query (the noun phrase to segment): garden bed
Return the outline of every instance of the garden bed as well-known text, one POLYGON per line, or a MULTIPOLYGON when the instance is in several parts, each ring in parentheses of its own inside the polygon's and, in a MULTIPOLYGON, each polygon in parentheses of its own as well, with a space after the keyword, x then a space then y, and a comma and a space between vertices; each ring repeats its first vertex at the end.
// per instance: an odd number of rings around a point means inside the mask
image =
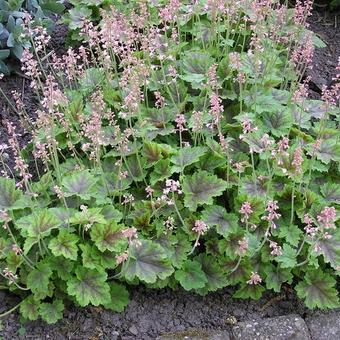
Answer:
MULTIPOLYGON (((174 291, 169 289, 151 290, 141 286, 129 288, 130 302, 124 313, 114 313, 98 307, 90 307, 79 309, 69 305, 64 315, 64 319, 55 325, 47 325, 41 321, 29 322, 21 327, 18 314, 14 313, 2 321, 2 328, 0 335, 5 339, 12 339, 21 336, 25 338, 79 339, 153 339, 165 333, 170 337, 172 332, 187 331, 193 336, 197 333, 202 339, 212 332, 199 334, 201 330, 208 331, 224 330, 235 336, 234 327, 236 323, 251 320, 259 322, 263 319, 293 314, 299 314, 303 319, 308 320, 307 325, 311 324, 314 317, 319 318, 322 314, 308 310, 289 287, 284 287, 283 292, 279 294, 266 293, 259 301, 237 300, 232 298, 234 289, 223 289, 215 293, 211 293, 204 297, 191 293, 186 292, 181 289, 174 291)), ((337 59, 340 54, 340 32, 339 27, 334 27, 334 16, 340 13, 327 14, 315 12, 310 20, 312 30, 317 33, 327 46, 322 49, 317 49, 313 60, 314 68, 310 72, 312 85, 311 97, 320 98, 321 90, 323 85, 330 85, 335 74, 337 59), (328 16, 326 20, 322 19, 324 15, 328 16)), ((32 116, 36 108, 36 102, 34 96, 27 86, 27 80, 17 75, 13 75, 5 80, 3 89, 8 95, 15 89, 20 93, 25 88, 24 100, 27 110, 32 116)), ((17 298, 0 291, 0 312, 7 310, 17 302, 17 298)), ((8 111, 6 103, 0 98, 0 109, 2 122, 7 118, 15 121, 16 117, 8 111)), ((60 28, 54 38, 53 47, 61 48, 65 32, 60 28)), ((0 143, 6 143, 8 138, 5 126, 1 123, 0 130, 0 143)), ((29 135, 22 135, 21 143, 25 144, 29 140, 29 135)), ((183 338, 184 334, 179 333, 179 338, 183 338)), ((335 312, 329 313, 334 316, 335 312)))

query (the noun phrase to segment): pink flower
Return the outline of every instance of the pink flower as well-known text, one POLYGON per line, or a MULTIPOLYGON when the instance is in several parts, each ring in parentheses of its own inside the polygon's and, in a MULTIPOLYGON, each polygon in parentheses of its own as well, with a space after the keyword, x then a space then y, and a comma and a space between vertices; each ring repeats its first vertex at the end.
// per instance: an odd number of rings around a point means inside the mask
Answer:
POLYGON ((301 147, 298 147, 294 152, 292 164, 292 166, 294 166, 296 175, 297 174, 301 174, 303 172, 302 167, 303 159, 302 155, 303 153, 301 147))
POLYGON ((154 189, 153 189, 149 186, 147 186, 145 190, 147 193, 147 198, 151 198, 153 193, 154 193, 154 189))
POLYGON ((202 130, 203 128, 203 112, 199 111, 193 111, 192 114, 192 131, 194 132, 198 132, 202 130))
POLYGON ((262 278, 260 276, 257 272, 252 272, 251 275, 250 279, 247 282, 247 284, 252 285, 256 285, 261 283, 262 282, 262 278))
POLYGON ((186 122, 185 117, 183 114, 177 114, 175 120, 176 126, 178 131, 181 132, 185 131, 188 129, 184 128, 186 122))
POLYGON ((127 238, 128 239, 128 243, 131 244, 133 240, 138 238, 137 229, 134 227, 130 227, 132 228, 129 228, 122 230, 122 236, 127 238))
POLYGON ((282 255, 282 250, 281 246, 279 246, 276 242, 269 240, 270 244, 269 246, 271 249, 271 255, 278 256, 282 255))
POLYGON ((177 192, 178 194, 182 194, 182 191, 180 189, 180 183, 181 182, 170 179, 167 179, 166 182, 166 189, 163 190, 164 195, 165 194, 168 194, 170 192, 177 192))
POLYGON ((195 226, 191 229, 195 232, 200 235, 204 234, 208 229, 208 227, 206 223, 204 221, 200 220, 196 220, 195 222, 195 226))
POLYGON ((224 108, 222 104, 222 101, 216 93, 213 93, 210 97, 210 107, 209 114, 212 116, 213 120, 213 124, 217 126, 220 122, 224 108))
POLYGON ((159 91, 155 91, 154 94, 156 99, 155 106, 156 108, 160 108, 164 106, 165 104, 165 99, 161 94, 159 91))
POLYGON ((246 253, 249 247, 249 244, 247 238, 244 237, 244 238, 238 241, 238 243, 239 247, 237 251, 240 256, 244 256, 246 253))
POLYGON ((336 214, 336 209, 333 207, 325 207, 320 213, 317 217, 318 222, 320 223, 322 227, 327 228, 335 228, 336 214))
POLYGON ((115 257, 117 265, 123 264, 128 259, 129 255, 127 251, 123 252, 122 254, 118 255, 115 256, 117 257, 115 257))
POLYGON ((269 201, 267 204, 266 210, 268 214, 267 215, 262 217, 262 219, 268 221, 270 225, 270 227, 274 229, 276 228, 276 224, 273 222, 276 220, 278 220, 281 216, 277 211, 279 208, 277 204, 279 202, 275 201, 269 201))
POLYGON ((253 212, 251 205, 249 202, 244 202, 241 207, 239 211, 243 216, 244 217, 240 220, 243 222, 244 222, 248 221, 249 217, 253 212))
POLYGON ((12 249, 16 255, 20 255, 23 251, 22 250, 17 244, 13 244, 12 247, 12 249))

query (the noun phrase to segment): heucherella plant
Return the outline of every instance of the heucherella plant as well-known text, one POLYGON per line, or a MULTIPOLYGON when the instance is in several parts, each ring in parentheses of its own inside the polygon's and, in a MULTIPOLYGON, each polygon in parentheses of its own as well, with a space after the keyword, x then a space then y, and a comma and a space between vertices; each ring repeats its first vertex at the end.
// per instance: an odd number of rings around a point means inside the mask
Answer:
POLYGON ((52 53, 45 55, 41 42, 46 40, 45 31, 36 29, 34 36, 36 57, 26 49, 22 61, 22 68, 41 99, 35 120, 28 119, 19 95, 15 96, 16 106, 24 127, 31 133, 32 141, 22 151, 18 139, 19 128, 8 121, 9 144, 0 146, 3 176, 0 180, 1 237, 0 246, 2 287, 22 295, 23 300, 16 306, 24 318, 35 321, 39 316, 51 324, 62 317, 65 301, 70 300, 80 306, 92 305, 122 311, 128 302, 126 285, 145 284, 148 288, 177 287, 203 295, 227 286, 235 286, 235 298, 259 298, 266 289, 280 292, 283 286, 291 285, 309 308, 332 308, 340 306, 336 281, 340 271, 340 235, 337 209, 340 203, 339 74, 330 87, 323 89, 322 100, 308 100, 308 79, 304 75, 312 60, 314 38, 305 27, 312 3, 297 1, 295 9, 290 9, 276 1, 201 1, 195 2, 171 0, 167 2, 133 2, 133 11, 114 8, 102 13, 103 21, 97 26, 87 21, 82 22, 80 33, 86 42, 77 50, 70 49, 61 59, 52 53), (14 175, 5 161, 5 152, 15 159, 14 175))

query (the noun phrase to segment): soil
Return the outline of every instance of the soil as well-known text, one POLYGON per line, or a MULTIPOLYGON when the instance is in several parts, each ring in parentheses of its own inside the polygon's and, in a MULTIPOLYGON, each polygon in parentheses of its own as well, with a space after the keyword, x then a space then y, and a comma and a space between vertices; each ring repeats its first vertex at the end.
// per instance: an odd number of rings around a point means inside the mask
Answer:
MULTIPOLYGON (((0 335, 5 339, 31 338, 36 339, 125 339, 154 339, 163 333, 196 329, 206 330, 213 329, 229 330, 236 321, 256 320, 271 317, 296 313, 306 318, 314 313, 305 308, 303 304, 288 287, 283 294, 275 294, 267 292, 259 301, 241 301, 232 298, 233 289, 229 288, 208 295, 204 297, 181 290, 173 291, 169 289, 155 290, 146 289, 144 286, 130 287, 130 302, 124 313, 115 313, 96 307, 78 308, 71 305, 67 305, 63 320, 54 325, 47 325, 40 321, 31 322, 21 325, 18 313, 14 312, 5 318, 0 325, 0 335)), ((321 90, 323 85, 330 85, 335 74, 335 70, 340 52, 340 12, 330 14, 324 11, 315 12, 310 20, 310 28, 327 44, 325 48, 316 50, 314 57, 314 66, 311 72, 311 97, 320 98, 321 90)), ((10 97, 11 91, 16 90, 20 93, 25 89, 23 100, 28 112, 33 115, 37 105, 37 101, 26 80, 17 75, 13 75, 1 82, 1 88, 10 97)), ((19 124, 19 119, 8 108, 8 104, 0 96, 0 143, 7 143, 8 137, 5 125, 6 118, 19 124)), ((0 291, 0 313, 10 309, 18 302, 18 298, 7 293, 0 291)), ((59 26, 52 41, 54 48, 58 51, 64 51, 65 27, 59 26)), ((25 143, 29 138, 28 134, 22 133, 21 142, 25 143)), ((13 167, 10 156, 8 160, 9 165, 13 167)))
MULTIPOLYGON (((179 331, 216 330, 229 330, 235 322, 250 320, 257 320, 265 318, 290 314, 294 313, 306 317, 312 313, 304 307, 303 302, 297 300, 293 292, 287 289, 284 294, 265 294, 259 301, 245 300, 240 301, 232 298, 233 289, 224 289, 203 297, 183 290, 171 291, 170 289, 152 290, 140 286, 130 288, 130 302, 124 313, 114 313, 97 307, 77 308, 70 306, 66 309, 63 320, 54 325, 47 325, 41 321, 29 322, 24 325, 25 332, 22 336, 26 338, 63 339, 119 339, 123 340, 134 339, 154 339, 158 336, 166 333, 179 331)), ((13 313, 3 321, 3 338, 8 339, 19 338, 20 323, 17 313, 13 313)), ((3 293, 1 312, 14 306, 18 300, 3 293)))

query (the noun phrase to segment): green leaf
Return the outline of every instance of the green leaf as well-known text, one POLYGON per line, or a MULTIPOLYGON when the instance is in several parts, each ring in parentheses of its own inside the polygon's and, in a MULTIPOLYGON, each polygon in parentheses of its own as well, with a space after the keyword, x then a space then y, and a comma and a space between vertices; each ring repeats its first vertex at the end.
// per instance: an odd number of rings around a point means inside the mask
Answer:
POLYGON ((293 124, 292 118, 290 112, 287 110, 276 110, 273 112, 267 112, 263 114, 263 120, 264 124, 267 128, 273 135, 277 137, 281 137, 282 135, 286 135, 293 124))
POLYGON ((52 302, 54 303, 43 303, 40 305, 39 312, 43 320, 50 324, 56 323, 59 319, 62 319, 63 315, 64 305, 62 301, 58 299, 57 299, 52 302))
POLYGON ((177 238, 178 242, 177 243, 173 245, 173 252, 171 255, 171 260, 174 267, 179 268, 181 267, 183 262, 187 259, 188 253, 191 251, 192 247, 191 243, 190 243, 186 237, 182 237, 177 234, 177 238))
POLYGON ((67 283, 67 291, 70 296, 75 296, 78 303, 83 307, 91 303, 96 306, 103 304, 110 300, 110 287, 106 282, 107 278, 107 274, 103 271, 99 271, 95 269, 89 269, 82 267, 78 266, 75 271, 76 277, 71 278, 67 283))
POLYGON ((303 233, 301 229, 300 229, 295 225, 290 225, 287 223, 288 224, 280 225, 279 230, 279 237, 281 238, 285 238, 287 242, 293 246, 297 247, 300 241, 300 238, 303 233))
POLYGON ((20 266, 23 261, 23 257, 21 255, 17 255, 14 251, 11 250, 7 255, 6 260, 7 266, 9 270, 15 273, 20 266))
POLYGON ((129 301, 129 294, 127 290, 123 285, 114 282, 110 282, 110 291, 111 299, 108 303, 103 304, 105 308, 109 309, 115 312, 123 312, 129 301))
POLYGON ((55 257, 53 256, 48 259, 48 263, 49 263, 52 270, 56 272, 57 276, 63 280, 67 281, 71 276, 72 271, 74 266, 74 262, 71 261, 62 257, 55 257))
POLYGON ((238 216, 232 213, 227 213, 226 209, 221 206, 214 205, 209 207, 208 207, 203 211, 202 215, 202 219, 207 225, 211 226, 215 226, 218 233, 224 237, 227 238, 229 234, 235 232, 238 227, 238 216))
POLYGON ((76 195, 83 199, 89 199, 94 196, 95 192, 95 188, 97 180, 94 175, 89 172, 88 170, 77 172, 67 176, 62 179, 62 183, 63 191, 66 197, 76 195))
POLYGON ((2 177, 0 177, 0 210, 8 210, 15 209, 16 205, 16 204, 20 199, 22 197, 22 193, 20 190, 16 189, 15 182, 14 180, 2 177))
POLYGON ((158 278, 162 280, 169 276, 173 273, 173 269, 168 258, 167 253, 160 245, 149 240, 143 240, 132 244, 129 249, 129 260, 125 262, 122 269, 122 273, 128 281, 133 281, 136 277, 147 283, 155 283, 158 278))
POLYGON ((69 220, 70 224, 77 224, 81 225, 99 223, 105 224, 106 223, 106 219, 104 217, 101 213, 102 212, 102 208, 88 208, 83 211, 77 212, 69 220))
POLYGON ((234 293, 233 297, 236 298, 246 299, 251 298, 249 299, 259 300, 265 290, 265 288, 261 285, 256 285, 244 284, 234 293))
POLYGON ((97 249, 89 244, 82 244, 79 246, 82 251, 82 260, 83 266, 87 268, 92 269, 100 268, 101 264, 101 255, 97 249))
POLYGON ((340 184, 338 183, 325 183, 321 188, 321 192, 323 196, 325 201, 328 203, 333 203, 340 204, 340 184))
POLYGON ((276 261, 280 263, 281 268, 294 268, 297 263, 296 256, 296 250, 291 247, 290 245, 284 243, 282 251, 282 255, 278 256, 275 257, 276 261))
POLYGON ((189 290, 202 288, 208 283, 208 279, 202 269, 202 265, 196 261, 188 260, 184 262, 181 269, 175 272, 175 279, 180 282, 181 286, 186 290, 189 291, 189 290))
POLYGON ((42 300, 44 298, 48 295, 49 289, 49 280, 52 274, 52 269, 51 269, 49 264, 40 262, 36 265, 36 269, 31 270, 28 275, 27 278, 27 285, 35 295, 39 296, 42 300))
POLYGON ((42 238, 50 235, 52 229, 58 228, 62 222, 48 209, 39 210, 28 216, 26 216, 16 221, 16 225, 21 231, 22 236, 26 236, 37 239, 38 238, 42 238))
POLYGON ((170 165, 170 160, 168 159, 160 159, 154 166, 154 171, 151 173, 150 178, 150 182, 153 186, 154 185, 158 182, 170 177, 172 173, 171 174, 170 165))
POLYGON ((204 155, 208 148, 204 147, 184 147, 186 148, 181 148, 176 155, 175 155, 171 158, 171 162, 174 164, 171 169, 171 173, 178 172, 182 172, 186 166, 187 166, 199 161, 200 157, 204 155))
POLYGON ((33 295, 30 295, 30 296, 26 298, 21 302, 20 307, 20 311, 22 316, 26 319, 33 321, 38 319, 39 315, 39 309, 41 304, 39 300, 35 300, 33 295))
POLYGON ((185 176, 182 187, 185 195, 184 202, 185 206, 190 209, 188 210, 195 211, 198 205, 204 205, 202 204, 213 205, 213 197, 220 196, 227 187, 227 183, 223 180, 219 179, 216 175, 210 174, 205 171, 195 172, 192 176, 185 176))
POLYGON ((297 284, 295 288, 297 292, 298 297, 305 300, 305 303, 307 307, 312 309, 317 308, 324 309, 331 308, 335 308, 339 307, 339 300, 338 293, 336 287, 336 281, 334 277, 320 269, 315 270, 309 269, 309 271, 305 274, 304 279, 297 284))
POLYGON ((328 164, 331 160, 336 161, 340 161, 340 144, 338 144, 336 140, 328 139, 326 140, 322 140, 320 147, 316 149, 315 154, 317 158, 318 159, 325 164, 328 164))
POLYGON ((162 148, 159 144, 152 142, 145 142, 143 146, 142 154, 147 160, 148 166, 151 166, 162 158, 162 148))
POLYGON ((117 209, 112 206, 113 205, 107 205, 109 206, 104 206, 101 211, 101 213, 104 217, 107 222, 112 221, 114 221, 118 223, 122 220, 123 216, 123 213, 117 209))
POLYGON ((335 269, 339 268, 340 264, 340 230, 338 229, 335 233, 331 235, 332 237, 327 239, 327 238, 318 239, 315 244, 315 247, 319 250, 318 254, 322 254, 326 263, 330 263, 333 268, 335 269))
POLYGON ((76 245, 79 239, 76 235, 69 233, 67 230, 64 229, 60 230, 58 236, 52 239, 49 243, 49 247, 54 255, 57 256, 62 256, 66 258, 68 258, 75 261, 77 260, 77 253, 78 249, 76 245))
POLYGON ((198 261, 202 266, 202 270, 207 278, 207 282, 204 288, 200 289, 199 292, 204 294, 211 291, 215 291, 226 286, 227 284, 226 276, 221 267, 217 261, 213 256, 209 256, 205 254, 201 254, 194 259, 194 260, 198 261))
POLYGON ((267 289, 272 289, 276 292, 280 292, 281 290, 282 283, 287 282, 291 284, 292 282, 293 276, 290 269, 285 269, 271 265, 267 265, 269 266, 265 268, 266 278, 266 285, 267 289))
POLYGON ((92 227, 90 232, 91 240, 94 241, 98 249, 102 252, 108 250, 118 252, 122 251, 126 247, 127 241, 125 237, 123 236, 122 231, 123 227, 115 222, 113 221, 106 224, 96 224, 92 227))

